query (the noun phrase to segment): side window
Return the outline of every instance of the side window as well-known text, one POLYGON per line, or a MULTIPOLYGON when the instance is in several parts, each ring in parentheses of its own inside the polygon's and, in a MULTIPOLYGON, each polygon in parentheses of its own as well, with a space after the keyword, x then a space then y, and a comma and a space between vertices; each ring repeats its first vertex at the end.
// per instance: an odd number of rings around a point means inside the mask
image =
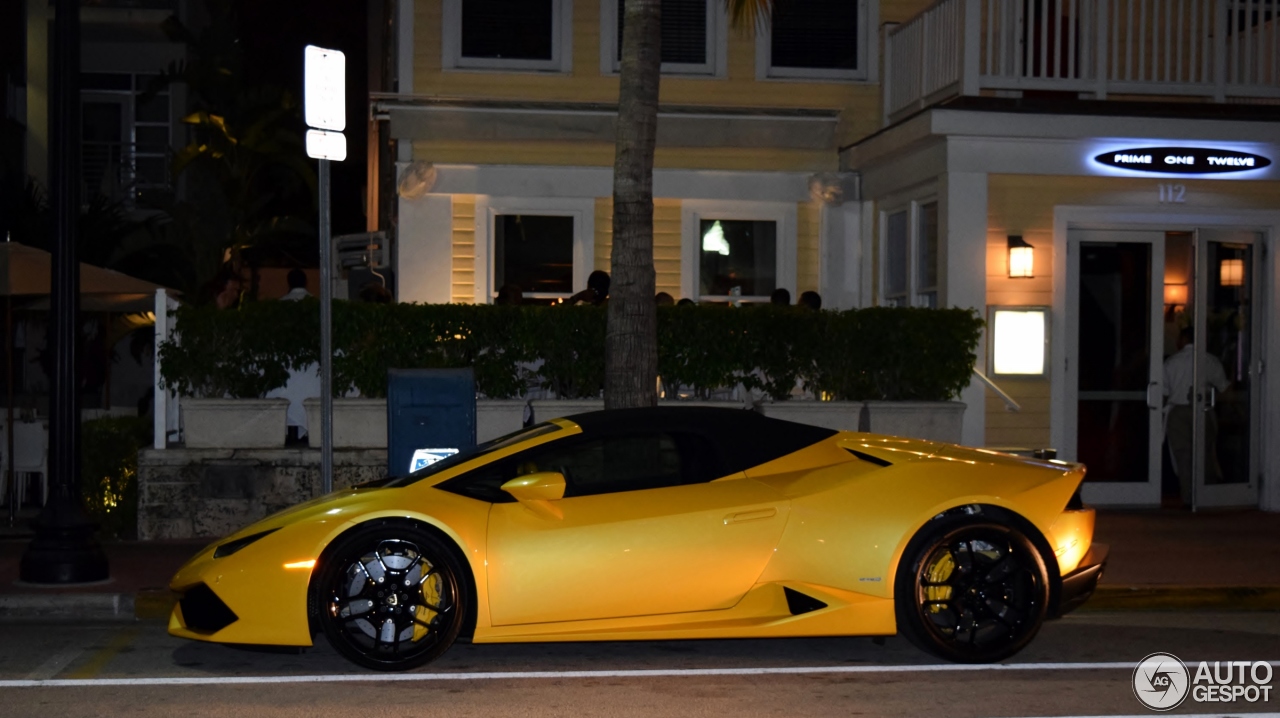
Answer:
POLYGON ((543 452, 532 452, 527 458, 521 457, 516 468, 516 475, 545 471, 557 471, 564 475, 566 483, 566 497, 591 495, 674 486, 684 483, 680 453, 674 439, 666 434, 654 433, 617 436, 588 441, 560 448, 551 447, 543 452))
POLYGON ((439 485, 441 489, 491 503, 508 503, 516 500, 500 488, 514 477, 542 471, 554 471, 564 474, 566 481, 566 497, 585 496, 709 482, 724 476, 723 460, 713 442, 697 434, 677 432, 635 434, 586 440, 576 437, 533 448, 510 457, 475 469, 439 485))

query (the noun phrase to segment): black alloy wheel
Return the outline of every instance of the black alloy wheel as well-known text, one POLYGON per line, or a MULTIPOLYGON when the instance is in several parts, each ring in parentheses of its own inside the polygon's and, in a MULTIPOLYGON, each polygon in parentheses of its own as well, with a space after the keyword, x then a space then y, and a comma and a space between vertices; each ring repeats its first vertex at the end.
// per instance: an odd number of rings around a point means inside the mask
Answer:
POLYGON ((460 567, 450 548, 428 530, 408 525, 375 525, 342 537, 328 553, 318 577, 316 587, 321 626, 331 645, 346 658, 366 668, 387 671, 409 670, 421 666, 440 656, 456 639, 464 621, 466 596, 460 567))
POLYGON ((1030 642, 1046 618, 1049 595, 1048 577, 1043 558, 1032 542, 1018 528, 966 518, 945 520, 922 534, 920 541, 913 541, 901 564, 895 586, 897 620, 900 631, 922 650, 955 662, 982 663, 998 661, 1014 655, 1030 642))

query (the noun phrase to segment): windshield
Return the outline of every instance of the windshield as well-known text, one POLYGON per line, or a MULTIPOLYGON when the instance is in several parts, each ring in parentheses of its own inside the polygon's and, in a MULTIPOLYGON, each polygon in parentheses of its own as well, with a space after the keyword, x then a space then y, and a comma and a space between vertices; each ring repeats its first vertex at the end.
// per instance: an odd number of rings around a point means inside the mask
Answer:
POLYGON ((381 486, 390 487, 403 487, 417 482, 477 458, 512 446, 531 439, 561 430, 560 425, 544 422, 482 443, 436 462, 405 476, 389 480, 381 486))

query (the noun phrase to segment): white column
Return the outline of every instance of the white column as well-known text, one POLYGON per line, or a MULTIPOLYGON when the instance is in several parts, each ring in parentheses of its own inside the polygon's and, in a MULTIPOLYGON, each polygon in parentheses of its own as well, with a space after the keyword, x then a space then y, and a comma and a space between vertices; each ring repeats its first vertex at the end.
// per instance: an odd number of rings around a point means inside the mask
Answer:
POLYGON ((415 200, 398 198, 398 246, 396 270, 399 300, 403 302, 436 303, 448 303, 451 298, 452 264, 452 200, 450 195, 428 195, 415 200))
POLYGON ((819 291, 823 299, 823 307, 829 309, 847 309, 859 306, 860 298, 862 249, 860 227, 860 202, 852 201, 833 205, 823 203, 820 208, 820 258, 819 291))
MULTIPOLYGON (((953 173, 941 174, 939 188, 941 228, 940 256, 943 282, 940 306, 972 308, 985 317, 986 295, 986 238, 988 203, 987 191, 988 183, 986 173, 953 173)), ((959 398, 966 404, 962 433, 962 444, 981 447, 985 442, 985 394, 983 384, 973 378, 959 398)), ((977 367, 985 366, 985 335, 977 347, 977 367)))

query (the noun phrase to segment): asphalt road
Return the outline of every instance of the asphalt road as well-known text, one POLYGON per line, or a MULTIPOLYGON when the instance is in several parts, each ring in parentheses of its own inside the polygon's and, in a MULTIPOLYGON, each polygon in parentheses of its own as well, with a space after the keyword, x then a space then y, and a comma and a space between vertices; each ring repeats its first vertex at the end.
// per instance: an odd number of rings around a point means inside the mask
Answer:
MULTIPOLYGON (((960 668, 939 663, 897 638, 878 646, 868 639, 813 639, 455 646, 440 661, 418 672, 388 676, 354 668, 323 643, 302 653, 262 652, 169 638, 160 622, 106 625, 0 624, 0 716, 361 716, 755 716, 1121 716, 1154 715, 1135 699, 1131 685, 1134 665, 1146 655, 1160 651, 1174 653, 1195 670, 1194 661, 1280 660, 1280 613, 1081 613, 1047 625, 1031 646, 1005 667, 960 668)), ((1188 700, 1173 714, 1236 715, 1280 712, 1280 694, 1265 703, 1204 704, 1188 700)), ((1279 663, 1269 685, 1280 687, 1279 663)))

